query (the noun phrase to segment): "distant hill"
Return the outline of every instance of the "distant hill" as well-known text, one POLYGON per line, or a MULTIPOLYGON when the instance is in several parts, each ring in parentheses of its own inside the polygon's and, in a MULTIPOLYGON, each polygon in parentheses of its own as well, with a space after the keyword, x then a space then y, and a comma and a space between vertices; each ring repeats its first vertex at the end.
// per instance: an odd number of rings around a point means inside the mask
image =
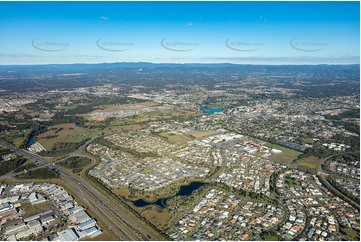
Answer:
POLYGON ((79 70, 100 69, 126 68, 148 68, 152 69, 157 68, 167 68, 190 67, 221 67, 236 66, 236 64, 224 63, 207 64, 197 63, 177 64, 179 63, 162 63, 138 62, 117 62, 115 63, 110 63, 88 64, 59 64, 37 65, 0 65, 0 70, 21 70, 25 71, 26 70, 30 71, 35 70, 45 70, 49 71, 64 70, 79 70))
MULTIPOLYGON (((99 69, 129 68, 147 68, 151 69, 160 68, 186 68, 203 67, 207 68, 212 67, 235 67, 240 66, 265 67, 280 66, 284 67, 291 66, 329 66, 327 65, 252 65, 242 64, 220 63, 209 64, 199 63, 188 63, 184 64, 174 63, 161 63, 139 62, 118 62, 114 63, 109 63, 87 64, 59 64, 37 65, 0 65, 0 71, 16 71, 14 70, 21 71, 73 71, 99 69)), ((357 64, 352 64, 347 66, 360 66, 357 64)), ((338 66, 337 64, 333 66, 338 66)), ((345 66, 347 65, 340 65, 345 66)))

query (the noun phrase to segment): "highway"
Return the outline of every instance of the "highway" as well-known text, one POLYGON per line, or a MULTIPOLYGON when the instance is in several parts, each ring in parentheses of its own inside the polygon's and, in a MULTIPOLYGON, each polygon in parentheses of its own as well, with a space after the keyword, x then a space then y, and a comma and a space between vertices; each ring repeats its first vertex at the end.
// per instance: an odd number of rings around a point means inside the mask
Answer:
MULTIPOLYGON (((78 195, 89 207, 94 213, 108 225, 110 229, 114 231, 121 240, 157 240, 151 235, 140 225, 131 218, 115 204, 97 190, 90 184, 80 176, 75 175, 60 167, 54 167, 54 164, 60 160, 50 163, 49 163, 40 156, 32 153, 26 150, 20 149, 4 141, 0 140, 0 146, 8 149, 22 156, 31 160, 36 164, 40 166, 48 166, 52 165, 68 183, 72 187, 74 191, 79 191, 78 195)), ((75 156, 81 152, 92 140, 89 141, 70 155, 75 156)))

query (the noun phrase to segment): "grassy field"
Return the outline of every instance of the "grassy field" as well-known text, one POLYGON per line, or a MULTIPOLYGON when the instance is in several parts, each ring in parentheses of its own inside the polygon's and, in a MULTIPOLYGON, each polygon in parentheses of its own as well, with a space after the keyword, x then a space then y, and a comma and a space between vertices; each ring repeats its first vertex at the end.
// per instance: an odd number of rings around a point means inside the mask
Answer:
POLYGON ((192 112, 177 109, 175 110, 168 109, 168 110, 142 113, 133 117, 128 117, 120 119, 120 120, 124 125, 124 122, 133 123, 137 123, 146 122, 152 120, 152 121, 159 120, 163 120, 175 118, 180 118, 195 114, 192 112))
POLYGON ((103 105, 95 107, 98 108, 90 113, 106 112, 110 112, 123 110, 125 108, 140 106, 149 107, 157 106, 160 104, 152 101, 146 101, 144 102, 143 102, 132 104, 113 105, 103 105))
POLYGON ((17 137, 13 139, 14 145, 17 147, 21 147, 19 146, 23 143, 24 139, 23 137, 17 137))
POLYGON ((97 129, 90 129, 74 126, 76 125, 72 123, 68 123, 66 124, 62 124, 58 125, 50 126, 47 131, 43 133, 38 135, 36 138, 47 150, 51 149, 55 143, 60 142, 79 142, 87 138, 92 138, 98 136, 99 130, 97 129))
POLYGON ((114 105, 105 105, 97 106, 95 110, 89 113, 81 115, 82 116, 87 119, 90 120, 105 121, 106 119, 105 117, 97 118, 92 118, 89 114, 101 113, 114 112, 125 110, 133 109, 137 109, 137 106, 149 107, 158 106, 159 104, 155 102, 151 101, 147 101, 145 102, 132 104, 114 105))
POLYGON ((270 158, 272 160, 288 165, 300 155, 302 154, 301 152, 290 149, 289 148, 274 144, 270 143, 266 143, 265 146, 266 146, 273 149, 281 150, 282 152, 283 153, 276 154, 272 154, 270 158))
POLYGON ((359 236, 358 232, 354 229, 350 228, 341 228, 341 232, 343 232, 347 236, 349 241, 359 241, 360 236, 359 236))
POLYGON ((168 210, 170 209, 162 209, 155 205, 156 206, 148 206, 145 208, 143 208, 141 212, 140 212, 142 216, 158 228, 161 229, 165 228, 168 224, 170 220, 174 217, 175 213, 168 210))
MULTIPOLYGON (((163 110, 155 110, 152 112, 142 112, 143 108, 140 108, 140 112, 138 115, 120 118, 117 118, 109 123, 112 125, 123 125, 126 123, 132 124, 137 123, 146 122, 152 120, 163 120, 172 118, 177 117, 182 117, 192 115, 196 113, 176 108, 174 109, 170 108, 163 110)), ((85 118, 90 121, 95 120, 99 122, 103 122, 107 119, 104 117, 97 118, 93 118, 88 114, 119 111, 133 109, 137 109, 137 106, 149 107, 160 106, 159 104, 151 101, 139 103, 134 104, 114 105, 98 106, 96 110, 95 110, 90 113, 81 115, 85 118)))
POLYGON ((130 193, 128 188, 124 187, 118 187, 120 188, 113 189, 112 192, 117 195, 127 198, 129 197, 130 193))
POLYGON ((42 113, 32 110, 28 109, 24 106, 22 106, 21 105, 20 110, 33 117, 45 118, 46 119, 53 117, 55 115, 51 114, 42 113))
POLYGON ((58 106, 57 109, 64 109, 71 110, 76 108, 79 106, 76 104, 70 104, 72 105, 58 106))
POLYGON ((319 165, 322 160, 320 158, 313 156, 309 156, 307 157, 306 157, 296 163, 298 166, 302 166, 307 168, 314 169, 319 165))
POLYGON ((313 144, 316 142, 312 139, 314 138, 306 138, 302 139, 303 142, 309 144, 313 144))
POLYGON ((260 238, 264 241, 279 241, 276 235, 270 234, 268 234, 266 235, 260 238))
POLYGON ((181 135, 169 134, 168 132, 164 132, 159 135, 168 139, 168 141, 175 143, 185 143, 187 141, 191 140, 191 138, 181 135))
POLYGON ((26 218, 32 215, 49 210, 51 209, 51 205, 46 201, 46 202, 41 203, 34 205, 33 205, 30 203, 28 203, 24 205, 21 207, 24 211, 24 216, 22 217, 26 218))
POLYGON ((198 139, 199 138, 200 138, 211 135, 216 134, 219 132, 215 130, 202 130, 200 131, 195 131, 187 133, 187 134, 192 136, 198 139))

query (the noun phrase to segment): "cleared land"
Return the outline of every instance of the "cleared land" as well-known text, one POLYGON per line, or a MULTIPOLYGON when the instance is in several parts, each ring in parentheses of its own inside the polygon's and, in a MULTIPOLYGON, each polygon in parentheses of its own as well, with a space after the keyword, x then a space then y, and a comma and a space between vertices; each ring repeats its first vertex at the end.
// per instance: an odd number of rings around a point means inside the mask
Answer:
POLYGON ((175 216, 174 212, 170 212, 169 209, 164 209, 160 208, 156 205, 151 205, 144 208, 142 209, 141 214, 141 215, 154 225, 160 229, 164 229, 168 224, 170 220, 175 216))
POLYGON ((48 151, 53 147, 55 143, 60 142, 68 142, 70 141, 76 143, 80 142, 87 138, 92 138, 97 136, 100 130, 94 129, 89 129, 81 127, 77 127, 74 123, 68 123, 66 124, 62 124, 50 126, 46 132, 39 134, 36 138, 48 151))
POLYGON ((143 102, 132 104, 114 105, 104 105, 95 107, 98 108, 90 113, 108 112, 120 111, 124 109, 124 108, 128 108, 133 106, 137 106, 141 105, 147 107, 159 106, 159 103, 158 103, 151 101, 145 101, 147 102, 143 102))
POLYGON ((167 132, 164 132, 159 135, 168 139, 168 141, 175 143, 185 143, 185 142, 190 140, 192 139, 183 135, 181 135, 171 134, 167 132))
POLYGON ((49 210, 51 209, 51 205, 46 201, 46 202, 41 203, 34 205, 33 205, 30 203, 28 203, 24 205, 21 207, 24 211, 24 218, 26 218, 32 215, 49 210))
POLYGON ((288 165, 300 155, 302 154, 301 152, 290 149, 283 146, 278 145, 270 143, 266 143, 265 146, 266 146, 273 149, 281 150, 283 152, 279 154, 272 154, 270 158, 272 160, 288 165))
POLYGON ((199 138, 200 138, 211 135, 216 134, 219 132, 215 130, 202 130, 200 131, 195 131, 187 133, 187 135, 193 136, 194 137, 198 139, 199 138))
POLYGON ((351 241, 359 241, 360 238, 359 237, 358 233, 355 229, 351 228, 341 228, 341 233, 347 234, 346 235, 349 239, 351 241))
POLYGON ((302 159, 296 163, 298 166, 302 166, 307 168, 314 169, 319 165, 322 160, 315 156, 309 156, 307 157, 302 159))
POLYGON ((113 189, 112 192, 117 195, 123 197, 125 197, 127 200, 130 194, 131 194, 128 188, 124 187, 118 187, 120 188, 113 189))

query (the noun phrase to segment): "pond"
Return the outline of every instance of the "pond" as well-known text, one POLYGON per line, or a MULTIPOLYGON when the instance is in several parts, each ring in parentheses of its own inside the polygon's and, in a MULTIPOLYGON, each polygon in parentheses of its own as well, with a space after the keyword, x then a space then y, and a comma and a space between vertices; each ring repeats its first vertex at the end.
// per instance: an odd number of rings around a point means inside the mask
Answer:
MULTIPOLYGON (((181 186, 179 190, 176 195, 177 196, 188 196, 192 194, 192 192, 198 189, 204 185, 206 184, 202 182, 193 182, 189 184, 184 186, 181 186)), ((134 205, 137 207, 144 207, 153 204, 155 204, 163 208, 166 207, 167 207, 167 200, 171 198, 172 197, 169 197, 165 198, 161 198, 153 202, 149 202, 142 199, 139 199, 135 201, 133 201, 133 205, 134 205)))
POLYGON ((133 202, 134 205, 138 207, 144 207, 148 205, 155 204, 163 208, 167 206, 167 202, 168 198, 163 198, 159 199, 154 202, 148 202, 142 199, 139 199, 133 202))
POLYGON ((29 137, 27 144, 30 145, 31 145, 35 143, 35 138, 36 134, 34 131, 29 137))
POLYGON ((183 196, 187 196, 191 194, 194 190, 196 190, 204 185, 206 183, 198 182, 193 182, 188 185, 182 186, 181 186, 177 194, 178 195, 183 196))
POLYGON ((201 106, 201 111, 202 111, 207 114, 212 114, 218 112, 222 112, 222 108, 220 107, 208 107, 208 103, 205 104, 201 106))
MULTIPOLYGON (((33 131, 29 137, 27 143, 29 145, 31 145, 35 143, 36 142, 36 138, 35 140, 37 133, 36 131, 33 131)), ((40 129, 40 133, 42 133, 46 131, 47 129, 47 127, 43 126, 40 129)))

